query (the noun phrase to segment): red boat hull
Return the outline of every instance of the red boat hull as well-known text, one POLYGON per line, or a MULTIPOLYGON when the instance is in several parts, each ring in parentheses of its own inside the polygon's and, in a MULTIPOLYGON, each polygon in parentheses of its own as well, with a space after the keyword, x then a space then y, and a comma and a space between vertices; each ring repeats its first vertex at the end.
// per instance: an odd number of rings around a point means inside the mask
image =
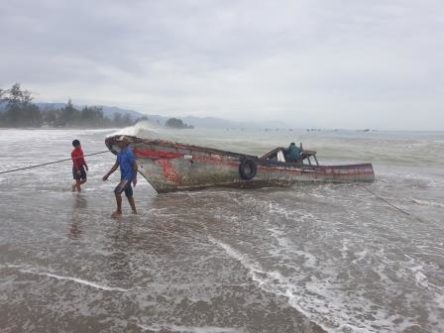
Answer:
MULTIPOLYGON (((194 190, 212 187, 252 187, 289 186, 299 183, 334 183, 357 182, 372 182, 375 178, 372 165, 368 163, 363 164, 328 166, 317 166, 262 160, 255 156, 196 146, 182 144, 159 140, 150 140, 133 137, 127 137, 138 161, 139 171, 153 187, 157 192, 167 192, 185 190, 194 190), (242 171, 242 163, 245 159, 249 161, 254 170, 247 178, 242 171)), ((106 138, 106 144, 113 153, 117 153, 118 148, 115 143, 116 137, 106 138)))

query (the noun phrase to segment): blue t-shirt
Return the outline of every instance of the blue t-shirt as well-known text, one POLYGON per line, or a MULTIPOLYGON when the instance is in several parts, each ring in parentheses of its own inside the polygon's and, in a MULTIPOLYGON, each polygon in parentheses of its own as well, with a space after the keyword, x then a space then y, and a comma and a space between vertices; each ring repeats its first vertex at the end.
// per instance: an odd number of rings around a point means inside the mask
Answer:
POLYGON ((121 176, 121 180, 125 180, 132 181, 134 176, 134 170, 133 166, 135 162, 135 157, 132 151, 127 147, 125 148, 124 148, 118 153, 117 158, 117 162, 118 162, 120 166, 121 176))

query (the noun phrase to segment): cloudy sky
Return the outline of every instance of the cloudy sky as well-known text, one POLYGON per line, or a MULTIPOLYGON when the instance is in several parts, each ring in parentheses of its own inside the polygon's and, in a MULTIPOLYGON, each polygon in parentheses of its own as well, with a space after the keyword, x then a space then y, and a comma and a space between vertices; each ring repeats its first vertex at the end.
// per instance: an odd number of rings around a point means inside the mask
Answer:
POLYGON ((0 2, 0 88, 9 88, 15 81, 32 92, 37 101, 66 102, 70 97, 75 104, 114 105, 147 113, 174 116, 212 116, 241 121, 283 120, 295 127, 444 130, 444 2, 440 0, 214 0, 75 0, 15 0, 0 2))

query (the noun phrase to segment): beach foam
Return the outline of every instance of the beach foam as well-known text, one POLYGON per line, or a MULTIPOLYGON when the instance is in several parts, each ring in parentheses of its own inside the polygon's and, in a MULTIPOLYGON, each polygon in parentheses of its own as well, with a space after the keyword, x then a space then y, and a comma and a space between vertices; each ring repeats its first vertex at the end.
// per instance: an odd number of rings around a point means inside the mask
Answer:
POLYGON ((242 333, 245 331, 241 328, 232 328, 216 327, 206 326, 200 327, 182 326, 171 324, 163 324, 141 325, 137 325, 144 330, 147 330, 157 332, 164 332, 166 331, 172 333, 242 333))
MULTIPOLYGON (((357 293, 354 297, 354 301, 349 298, 342 298, 340 294, 335 292, 335 286, 327 280, 321 280, 311 275, 310 280, 300 284, 296 278, 283 276, 280 271, 267 271, 257 262, 253 260, 246 255, 239 252, 229 245, 209 236, 210 241, 224 250, 229 256, 238 261, 247 269, 251 277, 261 289, 274 294, 287 297, 289 304, 328 332, 342 332, 346 331, 355 332, 392 332, 407 328, 415 325, 415 322, 397 315, 387 316, 383 309, 357 293), (367 316, 367 320, 363 319, 367 316)), ((305 256, 305 252, 300 254, 305 256)))
POLYGON ((108 291, 113 291, 126 292, 130 290, 116 287, 112 287, 101 284, 83 279, 69 276, 65 276, 52 273, 48 272, 44 272, 32 267, 30 267, 19 265, 8 265, 5 267, 17 268, 21 272, 27 274, 32 274, 54 278, 58 280, 65 280, 88 286, 97 289, 108 291))

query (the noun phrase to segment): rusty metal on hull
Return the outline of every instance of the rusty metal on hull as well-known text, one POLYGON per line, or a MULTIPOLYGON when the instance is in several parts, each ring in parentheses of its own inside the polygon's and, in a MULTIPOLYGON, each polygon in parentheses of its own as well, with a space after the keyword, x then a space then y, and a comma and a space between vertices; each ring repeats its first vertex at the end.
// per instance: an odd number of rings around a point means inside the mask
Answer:
MULTIPOLYGON (((202 189, 210 187, 235 187, 246 188, 280 186, 290 186, 296 183, 330 182, 337 183, 362 181, 369 182, 374 181, 374 173, 372 165, 368 163, 362 164, 331 166, 320 166, 315 156, 316 152, 305 151, 302 160, 297 163, 278 162, 270 157, 281 148, 277 148, 261 157, 215 149, 160 140, 143 139, 131 136, 126 136, 137 159, 139 167, 139 171, 153 187, 157 192, 165 192, 202 189), (240 169, 240 165, 247 159, 255 169, 251 179, 247 179, 240 169), (314 157, 316 163, 310 162, 310 157, 314 157)), ((105 142, 110 151, 116 154, 118 150, 116 143, 117 136, 107 138, 105 142)))

